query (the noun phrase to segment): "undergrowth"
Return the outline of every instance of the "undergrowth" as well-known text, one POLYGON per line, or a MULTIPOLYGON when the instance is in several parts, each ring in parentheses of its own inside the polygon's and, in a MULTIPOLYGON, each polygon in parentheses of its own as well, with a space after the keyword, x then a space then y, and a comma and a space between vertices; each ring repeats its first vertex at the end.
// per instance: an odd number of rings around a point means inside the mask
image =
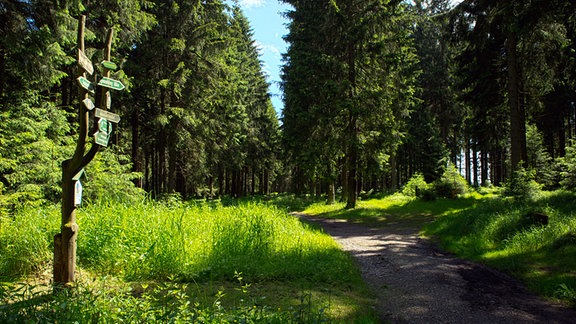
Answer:
POLYGON ((331 305, 313 300, 311 293, 302 292, 299 302, 284 309, 263 304, 256 299, 250 298, 250 286, 243 282, 241 274, 236 273, 237 289, 243 296, 237 304, 225 305, 227 297, 225 291, 219 290, 211 296, 198 295, 195 285, 177 283, 169 281, 157 284, 123 285, 110 285, 103 282, 79 282, 72 288, 52 293, 51 288, 43 285, 24 284, 6 285, 0 286, 0 322, 5 323, 39 322, 94 323, 228 323, 326 323, 330 321, 326 311, 331 305))

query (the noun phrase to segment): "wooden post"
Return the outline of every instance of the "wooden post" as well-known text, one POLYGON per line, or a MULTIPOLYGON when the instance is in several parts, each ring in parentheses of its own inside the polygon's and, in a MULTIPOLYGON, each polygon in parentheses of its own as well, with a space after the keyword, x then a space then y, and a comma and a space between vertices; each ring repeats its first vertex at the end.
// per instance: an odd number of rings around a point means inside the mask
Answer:
MULTIPOLYGON (((99 150, 100 145, 93 143, 89 151, 86 153, 86 142, 89 135, 89 111, 81 99, 88 99, 89 95, 89 91, 80 85, 79 90, 80 103, 79 106, 79 129, 75 152, 72 158, 62 162, 62 209, 61 232, 54 236, 54 254, 53 277, 55 286, 60 287, 64 286, 75 281, 76 253, 76 243, 78 232, 78 226, 76 222, 75 187, 78 177, 76 177, 82 170, 95 156, 99 150)), ((86 16, 81 16, 79 20, 78 29, 78 42, 79 58, 84 55, 85 48, 84 41, 84 35, 86 16)), ((105 103, 107 90, 105 91, 98 89, 100 95, 96 95, 96 106, 101 107, 105 103)), ((106 60, 110 60, 110 50, 112 38, 112 29, 110 29, 107 36, 106 60)), ((84 68, 79 68, 78 77, 86 78, 86 72, 84 68)), ((109 70, 104 70, 105 77, 109 77, 109 70)))

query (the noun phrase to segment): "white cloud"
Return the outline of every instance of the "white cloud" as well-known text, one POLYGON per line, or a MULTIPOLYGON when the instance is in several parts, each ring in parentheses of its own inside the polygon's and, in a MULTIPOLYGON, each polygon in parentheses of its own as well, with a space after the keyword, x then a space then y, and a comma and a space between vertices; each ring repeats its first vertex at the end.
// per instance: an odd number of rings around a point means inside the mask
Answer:
POLYGON ((240 0, 239 3, 242 7, 247 8, 256 7, 260 7, 264 5, 266 1, 267 0, 240 0))
POLYGON ((279 58, 281 58, 282 55, 280 50, 275 45, 262 43, 256 40, 254 43, 260 55, 264 55, 266 53, 270 53, 279 58))

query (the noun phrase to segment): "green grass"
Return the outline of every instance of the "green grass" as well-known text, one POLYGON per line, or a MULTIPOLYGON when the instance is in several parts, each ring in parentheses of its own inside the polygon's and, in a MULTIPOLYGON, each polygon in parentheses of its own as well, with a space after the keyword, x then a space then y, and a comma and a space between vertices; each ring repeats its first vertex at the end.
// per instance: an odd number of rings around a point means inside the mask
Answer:
POLYGON ((426 201, 406 197, 398 194, 379 199, 360 201, 357 208, 352 210, 344 210, 344 204, 326 205, 319 202, 308 206, 304 213, 321 217, 345 219, 352 222, 375 228, 391 226, 398 228, 421 229, 420 234, 436 241, 440 247, 461 257, 481 262, 506 272, 522 280, 528 288, 545 297, 559 300, 569 303, 576 303, 576 203, 576 194, 562 191, 544 193, 534 201, 516 201, 510 198, 500 198, 495 191, 485 190, 482 194, 476 192, 465 195, 455 200, 445 199, 426 201), (545 226, 535 225, 525 216, 533 211, 549 215, 549 224, 545 226))
POLYGON ((456 213, 466 209, 473 208, 477 202, 482 196, 475 194, 471 194, 457 200, 441 199, 433 201, 424 201, 408 197, 401 194, 394 194, 381 199, 371 199, 363 201, 359 201, 356 209, 348 210, 344 209, 346 203, 340 203, 332 205, 326 205, 322 203, 311 204, 303 213, 322 217, 346 219, 350 222, 356 223, 375 228, 388 226, 391 224, 402 227, 415 227, 420 228, 425 224, 433 221, 437 217, 456 213))
POLYGON ((77 288, 57 294, 50 294, 49 278, 51 274, 52 238, 59 228, 59 208, 31 209, 0 219, 0 282, 0 321, 69 321, 132 322, 139 318, 151 321, 248 322, 276 323, 293 322, 377 322, 371 306, 373 302, 353 261, 324 232, 289 215, 287 211, 300 211, 321 217, 339 218, 376 228, 390 226, 415 230, 436 241, 443 248, 459 256, 482 262, 520 278, 534 291, 544 296, 568 302, 576 302, 576 194, 565 192, 545 193, 532 202, 519 202, 487 192, 469 194, 455 200, 424 201, 397 195, 359 201, 357 209, 345 210, 343 204, 327 205, 313 198, 300 199, 286 194, 270 199, 262 197, 249 200, 195 201, 184 203, 175 200, 162 203, 146 202, 135 206, 107 203, 87 206, 79 210, 78 266, 80 270, 77 288), (548 214, 550 222, 545 227, 531 223, 525 216, 533 211, 548 214))
POLYGON ((79 233, 77 255, 79 285, 71 292, 53 295, 49 293, 50 262, 52 258, 52 238, 58 231, 60 217, 58 207, 26 211, 0 219, 0 255, 1 277, 6 284, 0 285, 0 321, 87 321, 96 320, 105 322, 130 321, 136 318, 163 321, 231 322, 245 320, 249 322, 319 322, 327 320, 335 322, 375 322, 371 299, 354 263, 327 234, 287 214, 290 203, 286 201, 281 209, 270 202, 224 201, 181 203, 177 201, 161 203, 148 202, 132 206, 114 203, 90 205, 78 210, 79 233), (22 276, 29 278, 25 284, 20 284, 22 276), (57 309, 67 311, 66 319, 57 309), (31 280, 35 275, 37 283, 31 280))
POLYGON ((553 192, 545 194, 531 202, 517 202, 508 198, 485 198, 475 207, 438 218, 435 222, 426 226, 423 233, 436 239, 443 248, 460 256, 482 262, 509 273, 523 281, 530 289, 543 296, 550 298, 556 298, 572 304, 576 301, 576 217, 575 194, 566 192, 553 192), (544 213, 549 216, 549 224, 544 226, 532 223, 526 216, 534 212, 544 213))

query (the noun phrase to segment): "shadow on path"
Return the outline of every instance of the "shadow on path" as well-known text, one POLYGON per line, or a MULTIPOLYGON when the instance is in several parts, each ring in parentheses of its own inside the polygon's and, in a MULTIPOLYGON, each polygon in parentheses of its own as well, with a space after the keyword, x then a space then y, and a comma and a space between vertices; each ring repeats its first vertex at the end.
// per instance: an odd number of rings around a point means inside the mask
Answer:
POLYGON ((384 228, 374 229, 361 225, 350 223, 342 219, 330 219, 314 217, 299 213, 293 213, 305 222, 317 224, 338 241, 344 250, 351 254, 357 262, 367 283, 376 295, 378 300, 377 310, 382 322, 401 323, 576 323, 576 310, 547 302, 528 292, 519 282, 504 274, 479 264, 458 259, 437 249, 427 240, 418 237, 418 228, 392 225, 384 228))

